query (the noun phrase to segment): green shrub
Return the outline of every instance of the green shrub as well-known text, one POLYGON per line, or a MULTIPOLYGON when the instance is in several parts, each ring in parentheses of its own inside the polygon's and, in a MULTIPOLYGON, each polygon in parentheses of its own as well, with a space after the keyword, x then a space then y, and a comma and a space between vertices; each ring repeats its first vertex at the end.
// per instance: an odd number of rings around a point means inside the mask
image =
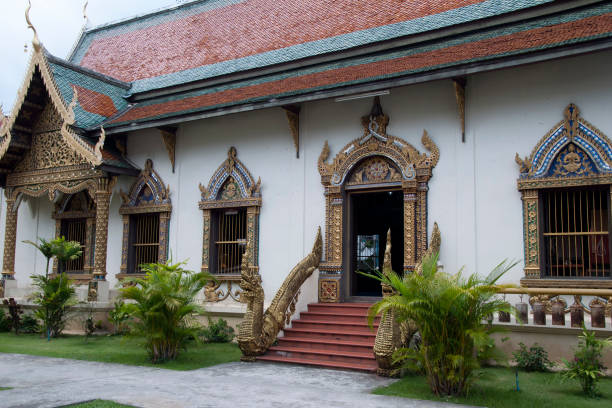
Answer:
POLYGON ((0 308, 0 332, 9 332, 11 329, 11 325, 10 321, 6 316, 5 312, 3 308, 0 308))
POLYGON ((612 346, 612 338, 604 339, 597 339, 594 331, 587 331, 583 323, 582 333, 579 337, 579 344, 575 351, 573 361, 563 360, 566 370, 560 374, 564 380, 572 380, 577 379, 580 383, 585 394, 590 397, 597 397, 599 393, 597 386, 599 379, 604 376, 603 370, 607 369, 602 365, 602 353, 604 348, 612 346))
POLYGON ((203 328, 201 334, 205 341, 209 343, 227 343, 232 341, 235 337, 234 330, 224 319, 220 319, 216 322, 209 318, 207 327, 203 328))
POLYGON ((548 358, 548 354, 545 349, 536 343, 528 349, 524 343, 520 342, 519 345, 519 350, 513 352, 513 356, 518 368, 530 372, 536 371, 537 372, 547 372, 555 365, 548 358))
POLYGON ((422 259, 422 273, 411 273, 400 276, 387 267, 382 271, 370 276, 393 288, 396 293, 383 299, 370 308, 370 324, 378 313, 384 314, 394 310, 399 321, 411 321, 416 325, 421 337, 421 343, 418 349, 406 348, 400 349, 397 354, 397 362, 406 362, 408 365, 424 371, 431 391, 437 395, 461 395, 466 393, 473 379, 473 370, 478 367, 477 348, 489 344, 489 335, 497 329, 483 323, 487 316, 499 311, 512 311, 507 303, 496 297, 497 292, 509 285, 496 285, 497 280, 508 270, 515 265, 502 262, 484 280, 475 274, 465 278, 460 271, 456 274, 452 275, 437 270, 437 255, 422 259))
POLYGON ((133 319, 131 325, 133 334, 144 337, 146 349, 152 362, 157 363, 175 359, 178 355, 180 349, 185 347, 188 340, 196 337, 200 329, 194 315, 203 312, 202 308, 196 304, 195 299, 198 292, 202 290, 211 276, 204 272, 194 273, 180 268, 184 263, 172 264, 149 264, 141 265, 142 270, 147 274, 143 279, 131 279, 126 282, 135 284, 121 290, 122 298, 134 301, 126 305, 127 311, 133 319))
POLYGON ((43 326, 49 337, 56 337, 61 333, 64 328, 69 316, 68 311, 70 307, 76 304, 75 291, 70 281, 63 272, 57 276, 51 278, 39 275, 31 275, 34 286, 38 288, 31 296, 31 300, 40 307, 35 310, 35 316, 43 322, 43 326))
POLYGON ((21 323, 21 329, 20 329, 22 333, 27 333, 31 334, 36 333, 41 333, 41 327, 38 320, 32 313, 27 313, 23 315, 21 323))
POLYGON ((108 312, 108 316, 110 321, 113 325, 113 330, 115 335, 117 334, 124 333, 127 329, 125 324, 130 317, 130 315, 123 300, 119 299, 114 302, 114 308, 108 312))

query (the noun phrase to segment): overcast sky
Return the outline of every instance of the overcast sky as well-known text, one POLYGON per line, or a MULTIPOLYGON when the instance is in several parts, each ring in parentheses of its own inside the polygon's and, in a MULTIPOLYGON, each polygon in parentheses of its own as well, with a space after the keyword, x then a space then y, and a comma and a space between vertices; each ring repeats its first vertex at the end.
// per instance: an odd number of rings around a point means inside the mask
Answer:
MULTIPOLYGON (((23 80, 31 51, 32 31, 27 29, 24 14, 28 0, 0 0, 0 55, 2 59, 0 81, 0 102, 6 115, 10 114, 19 88, 23 80), (27 42, 29 51, 24 52, 24 46, 27 42)), ((32 0, 32 8, 30 12, 30 19, 37 30, 40 40, 51 54, 65 59, 78 38, 84 23, 82 11, 85 0, 32 0)), ((89 27, 92 27, 185 2, 180 0, 88 0, 87 13, 89 20, 89 27)))

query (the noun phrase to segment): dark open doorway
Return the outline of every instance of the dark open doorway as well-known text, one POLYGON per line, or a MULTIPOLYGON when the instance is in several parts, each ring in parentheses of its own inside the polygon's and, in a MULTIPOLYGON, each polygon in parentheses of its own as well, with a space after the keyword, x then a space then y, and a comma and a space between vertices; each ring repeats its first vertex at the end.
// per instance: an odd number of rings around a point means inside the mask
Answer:
POLYGON ((350 296, 357 297, 378 297, 382 296, 380 282, 355 272, 359 271, 370 272, 375 269, 381 269, 383 263, 387 230, 391 227, 392 247, 392 266, 394 271, 401 273, 403 268, 403 195, 401 190, 361 193, 356 192, 350 194, 350 235, 349 239, 351 259, 349 263, 350 283, 350 296))

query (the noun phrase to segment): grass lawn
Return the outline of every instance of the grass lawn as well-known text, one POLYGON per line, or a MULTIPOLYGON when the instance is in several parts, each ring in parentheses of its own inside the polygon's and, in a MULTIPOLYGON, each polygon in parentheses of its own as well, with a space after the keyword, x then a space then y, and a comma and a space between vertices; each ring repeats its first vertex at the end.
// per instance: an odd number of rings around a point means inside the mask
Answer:
POLYGON ((137 338, 127 338, 119 336, 95 336, 86 341, 84 336, 65 336, 49 341, 37 335, 22 334, 17 336, 11 333, 0 333, 0 352, 9 353, 14 353, 102 362, 118 363, 130 365, 147 366, 177 370, 191 370, 239 360, 241 353, 237 345, 232 343, 190 344, 186 351, 182 350, 177 360, 161 364, 153 364, 149 361, 141 340, 137 338))
POLYGON ((431 393, 424 376, 407 376, 389 386, 376 389, 374 394, 405 397, 426 400, 442 401, 495 408, 526 407, 558 408, 587 406, 591 408, 604 407, 612 407, 612 378, 604 378, 599 383, 599 388, 603 396, 598 399, 592 399, 582 396, 582 391, 578 381, 561 383, 557 374, 549 373, 533 373, 519 372, 519 380, 520 392, 515 391, 515 371, 507 368, 487 368, 478 370, 479 376, 469 393, 469 397, 453 398, 437 398, 431 393))
POLYGON ((10 387, 0 387, 0 391, 9 390, 13 388, 10 387))
POLYGON ((125 405, 116 403, 112 401, 102 400, 96 400, 74 405, 70 405, 69 408, 134 408, 133 406, 125 405))

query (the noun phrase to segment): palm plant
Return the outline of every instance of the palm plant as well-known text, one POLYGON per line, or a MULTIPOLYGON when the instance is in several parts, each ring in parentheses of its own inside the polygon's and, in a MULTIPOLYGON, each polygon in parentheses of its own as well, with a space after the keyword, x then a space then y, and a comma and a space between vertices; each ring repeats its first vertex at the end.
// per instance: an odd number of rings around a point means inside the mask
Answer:
POLYGON ((475 274, 464 278, 461 271, 452 275, 437 270, 438 255, 436 254, 423 258, 419 272, 400 276, 388 267, 382 272, 377 271, 375 275, 369 275, 394 289, 394 294, 384 298, 370 308, 370 322, 380 313, 384 314, 393 310, 399 321, 412 321, 420 332, 421 342, 419 349, 402 348, 394 355, 397 361, 415 365, 425 372, 430 388, 435 395, 461 395, 466 393, 472 380, 472 372, 478 365, 476 351, 479 346, 487 343, 494 328, 482 322, 489 316, 498 311, 512 312, 511 306, 495 296, 501 289, 511 286, 495 284, 499 278, 517 263, 503 262, 499 264, 484 280, 475 274))
POLYGON ((54 249, 53 253, 60 262, 64 263, 71 260, 74 260, 81 256, 82 254, 81 244, 76 241, 66 241, 65 237, 61 236, 53 240, 54 249))
POLYGON ((48 273, 50 261, 53 256, 55 256, 55 247, 54 240, 49 241, 39 237, 40 245, 35 242, 28 240, 22 241, 31 245, 38 249, 46 259, 46 272, 45 276, 48 277, 48 273))
POLYGON ((133 335, 145 337, 145 347, 152 362, 157 363, 175 359, 178 355, 181 348, 185 348, 187 341, 192 338, 197 338, 199 327, 194 316, 203 312, 202 308, 196 304, 195 299, 197 294, 206 284, 210 278, 209 274, 204 272, 196 273, 182 269, 183 263, 172 264, 170 260, 167 264, 149 264, 141 265, 142 270, 146 273, 146 277, 127 280, 128 287, 123 288, 121 294, 123 299, 134 301, 126 304, 126 309, 133 319, 131 323, 133 335))
POLYGON ((70 307, 76 304, 75 291, 71 285, 71 281, 62 273, 57 276, 53 277, 38 275, 32 275, 33 284, 39 289, 31 295, 32 301, 40 307, 35 310, 35 316, 42 320, 48 337, 56 337, 61 333, 65 326, 68 316, 68 311, 70 307))

